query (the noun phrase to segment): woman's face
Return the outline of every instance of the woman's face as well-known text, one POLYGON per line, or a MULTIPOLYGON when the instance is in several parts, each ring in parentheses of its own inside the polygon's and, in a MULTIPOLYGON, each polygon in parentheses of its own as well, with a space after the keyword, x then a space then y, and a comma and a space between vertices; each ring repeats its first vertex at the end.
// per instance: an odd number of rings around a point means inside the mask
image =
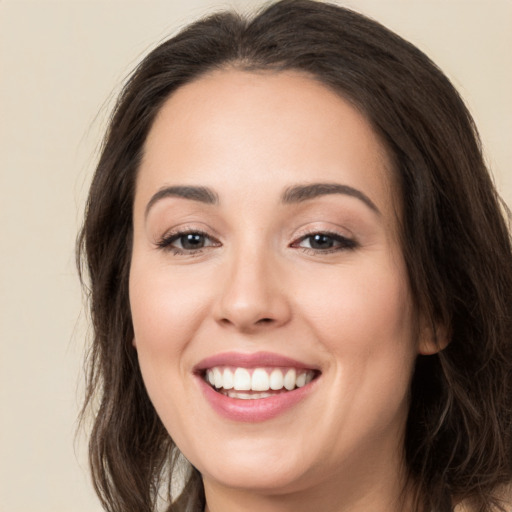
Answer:
POLYGON ((395 478, 400 468, 404 428, 408 407, 408 388, 417 351, 429 349, 420 338, 397 234, 398 201, 394 193, 390 159, 363 115, 323 85, 298 73, 253 73, 229 70, 214 72, 177 90, 162 108, 148 136, 136 186, 130 292, 136 348, 148 393, 163 423, 182 452, 203 475, 206 489, 238 489, 268 493, 304 491, 331 481, 352 482, 351 490, 395 478))

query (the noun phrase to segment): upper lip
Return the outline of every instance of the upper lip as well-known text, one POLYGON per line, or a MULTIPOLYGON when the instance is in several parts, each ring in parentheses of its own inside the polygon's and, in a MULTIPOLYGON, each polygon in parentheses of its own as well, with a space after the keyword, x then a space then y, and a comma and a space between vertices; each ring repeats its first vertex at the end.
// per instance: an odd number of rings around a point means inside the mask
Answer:
POLYGON ((317 366, 308 364, 289 357, 274 353, 268 352, 247 353, 233 352, 224 352, 208 357, 200 361, 194 368, 194 372, 201 372, 207 369, 220 366, 228 366, 249 368, 266 367, 287 367, 299 369, 304 369, 319 370, 317 366))

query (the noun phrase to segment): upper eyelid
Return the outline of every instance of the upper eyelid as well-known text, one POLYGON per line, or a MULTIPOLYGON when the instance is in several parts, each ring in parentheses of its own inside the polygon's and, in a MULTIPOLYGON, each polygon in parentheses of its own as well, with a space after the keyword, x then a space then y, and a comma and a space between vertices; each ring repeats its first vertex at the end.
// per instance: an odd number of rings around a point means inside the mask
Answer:
POLYGON ((180 238, 189 234, 198 234, 208 239, 213 242, 217 245, 220 244, 219 240, 215 237, 206 232, 198 230, 188 230, 186 231, 181 231, 167 234, 160 238, 160 242, 158 243, 165 242, 170 243, 180 238))
POLYGON ((162 237, 163 238, 178 238, 185 235, 190 234, 198 234, 211 238, 215 238, 215 237, 206 231, 201 229, 187 229, 171 231, 166 232, 162 237))
MULTIPOLYGON (((209 227, 206 228, 189 225, 191 226, 183 225, 166 230, 163 235, 158 237, 159 240, 182 236, 191 233, 197 233, 218 241, 220 241, 221 235, 217 233, 209 227)), ((355 238, 353 234, 347 229, 342 229, 314 227, 314 228, 301 227, 295 230, 294 235, 290 234, 289 238, 293 238, 294 241, 300 238, 303 238, 317 234, 322 234, 349 239, 355 238)))
MULTIPOLYGON (((176 228, 172 228, 164 232, 161 238, 182 235, 190 233, 197 233, 214 238, 218 238, 220 235, 213 234, 209 228, 205 229, 194 226, 181 226, 176 228)), ((316 234, 325 234, 341 236, 347 238, 352 236, 351 232, 345 234, 340 231, 343 231, 330 228, 323 229, 321 228, 298 228, 293 236, 298 237, 308 236, 316 234)))
POLYGON ((337 227, 329 227, 325 228, 319 227, 310 227, 306 226, 301 226, 299 229, 295 230, 293 237, 296 240, 300 238, 303 238, 317 234, 323 234, 332 236, 336 236, 347 239, 355 239, 355 235, 349 230, 345 228, 337 227))
POLYGON ((349 236, 338 233, 331 231, 323 230, 321 231, 313 231, 300 236, 293 241, 290 245, 293 245, 304 240, 314 236, 318 234, 327 236, 336 240, 341 241, 346 241, 358 245, 357 240, 353 236, 349 236))
POLYGON ((214 239, 219 239, 219 235, 213 230, 208 226, 203 227, 203 226, 194 225, 192 224, 182 224, 169 229, 165 230, 163 234, 157 237, 159 239, 172 238, 170 237, 177 236, 177 237, 191 233, 198 233, 214 239))

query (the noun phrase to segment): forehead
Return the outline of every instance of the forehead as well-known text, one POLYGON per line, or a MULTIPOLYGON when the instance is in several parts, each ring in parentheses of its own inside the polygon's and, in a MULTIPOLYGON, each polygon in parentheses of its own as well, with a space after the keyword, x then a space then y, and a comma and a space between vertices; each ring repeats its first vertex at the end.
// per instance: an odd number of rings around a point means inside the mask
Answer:
POLYGON ((364 189, 375 197, 376 204, 385 211, 392 204, 391 165, 387 151, 365 117, 349 102, 323 84, 300 72, 249 72, 230 69, 212 72, 176 90, 164 104, 157 115, 146 141, 137 186, 137 194, 149 195, 163 185, 174 184, 206 185, 216 189, 236 191, 234 185, 247 185, 251 191, 263 184, 268 192, 274 189, 278 192, 290 184, 319 181, 338 182, 364 189))

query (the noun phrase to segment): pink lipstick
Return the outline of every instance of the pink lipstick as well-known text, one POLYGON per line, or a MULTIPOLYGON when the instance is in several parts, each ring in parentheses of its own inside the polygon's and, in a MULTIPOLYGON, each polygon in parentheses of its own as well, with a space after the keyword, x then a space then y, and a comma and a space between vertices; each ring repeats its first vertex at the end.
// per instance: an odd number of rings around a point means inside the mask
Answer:
POLYGON ((234 421, 253 422, 265 421, 277 416, 307 398, 316 385, 320 372, 317 367, 273 353, 263 352, 248 354, 231 352, 218 354, 201 361, 194 369, 198 383, 204 396, 215 411, 219 414, 234 421))

